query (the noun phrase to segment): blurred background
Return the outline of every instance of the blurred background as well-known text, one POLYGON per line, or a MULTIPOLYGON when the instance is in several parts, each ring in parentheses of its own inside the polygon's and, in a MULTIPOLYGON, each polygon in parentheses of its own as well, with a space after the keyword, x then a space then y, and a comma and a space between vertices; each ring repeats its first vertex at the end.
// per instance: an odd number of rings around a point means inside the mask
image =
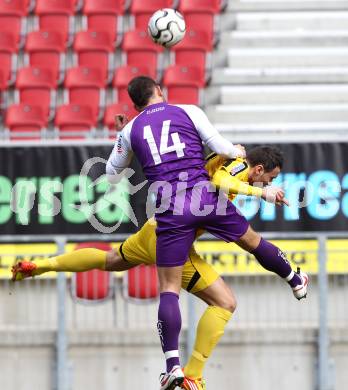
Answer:
MULTIPOLYGON (((134 176, 116 192, 107 193, 107 181, 94 181, 103 173, 117 133, 114 127, 114 115, 125 112, 130 119, 136 114, 125 89, 131 77, 143 74, 156 78, 162 85, 170 103, 197 104, 203 108, 214 125, 227 138, 248 148, 265 143, 278 145, 285 154, 285 166, 276 183, 283 185, 292 207, 284 209, 252 199, 237 198, 237 205, 255 228, 277 243, 287 254, 295 269, 297 265, 310 274, 311 282, 308 298, 297 303, 286 283, 260 268, 255 259, 231 244, 227 245, 205 235, 197 244, 197 251, 222 274, 237 296, 238 307, 219 345, 208 362, 205 373, 208 389, 268 390, 275 387, 284 390, 346 390, 348 380, 348 314, 346 309, 348 294, 348 0, 342 0, 145 0, 0 0, 0 360, 1 390, 75 390, 148 389, 158 388, 158 375, 164 368, 156 328, 158 288, 155 269, 139 268, 123 274, 106 274, 101 271, 75 274, 51 274, 14 284, 9 281, 11 265, 24 258, 33 260, 87 246, 105 249, 117 246, 137 229, 124 211, 132 206, 140 226, 145 220, 146 190, 130 196, 128 189, 144 180, 137 163, 133 161, 134 176), (187 27, 185 39, 169 51, 152 43, 146 33, 148 19, 156 9, 174 7, 184 14, 187 27), (92 217, 104 227, 120 226, 110 234, 101 234, 89 223, 92 217), (100 157, 90 168, 82 183, 79 176, 85 160, 100 157)), ((183 292, 181 298, 183 321, 181 344, 184 361, 191 352, 197 320, 205 308, 201 302, 183 292)))

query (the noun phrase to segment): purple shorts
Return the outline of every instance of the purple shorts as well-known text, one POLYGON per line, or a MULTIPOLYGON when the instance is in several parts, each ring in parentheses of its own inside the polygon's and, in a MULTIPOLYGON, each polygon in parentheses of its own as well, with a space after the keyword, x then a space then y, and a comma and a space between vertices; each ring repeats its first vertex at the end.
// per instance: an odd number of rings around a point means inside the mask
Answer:
POLYGON ((205 215, 199 215, 190 208, 190 202, 187 195, 183 212, 178 215, 174 214, 172 209, 160 214, 156 214, 157 228, 157 245, 156 250, 157 266, 164 267, 171 267, 183 265, 186 261, 192 245, 195 240, 198 229, 204 229, 216 237, 228 242, 232 242, 236 241, 245 234, 249 226, 248 222, 245 218, 230 201, 223 202, 223 207, 220 207, 219 199, 217 194, 206 192, 200 202, 212 210, 205 215))

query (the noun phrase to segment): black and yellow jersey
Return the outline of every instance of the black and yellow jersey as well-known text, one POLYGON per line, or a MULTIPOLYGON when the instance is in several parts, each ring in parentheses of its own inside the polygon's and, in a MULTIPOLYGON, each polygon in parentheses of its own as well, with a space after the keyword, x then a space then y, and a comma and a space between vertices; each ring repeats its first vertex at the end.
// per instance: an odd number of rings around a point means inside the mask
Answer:
POLYGON ((232 201, 236 196, 238 194, 261 197, 262 195, 262 188, 252 186, 248 183, 249 167, 247 161, 241 158, 231 159, 227 159, 212 152, 207 158, 207 162, 205 167, 212 181, 217 187, 222 189, 229 194, 229 199, 232 201))

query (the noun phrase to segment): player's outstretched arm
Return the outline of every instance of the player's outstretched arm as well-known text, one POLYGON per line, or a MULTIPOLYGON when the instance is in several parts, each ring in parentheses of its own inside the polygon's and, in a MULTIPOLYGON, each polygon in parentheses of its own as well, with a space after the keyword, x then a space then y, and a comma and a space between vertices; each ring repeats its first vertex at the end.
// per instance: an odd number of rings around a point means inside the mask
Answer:
POLYGON ((268 202, 273 203, 280 205, 285 205, 289 206, 289 202, 285 197, 284 191, 279 187, 272 186, 268 186, 264 188, 253 186, 241 180, 237 177, 232 175, 224 169, 219 169, 213 176, 212 180, 215 185, 229 195, 233 194, 237 195, 237 194, 260 197, 268 202))
POLYGON ((263 192, 262 188, 252 186, 245 182, 240 180, 236 176, 232 176, 230 173, 223 169, 218 169, 213 176, 212 180, 215 185, 229 195, 234 194, 240 194, 244 195, 262 197, 263 192))

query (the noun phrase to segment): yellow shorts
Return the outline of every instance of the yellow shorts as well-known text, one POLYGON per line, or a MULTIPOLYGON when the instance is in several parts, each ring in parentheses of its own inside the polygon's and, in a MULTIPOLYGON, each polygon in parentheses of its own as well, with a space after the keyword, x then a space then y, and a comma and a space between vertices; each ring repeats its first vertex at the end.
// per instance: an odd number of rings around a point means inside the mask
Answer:
MULTIPOLYGON (((120 246, 119 251, 120 256, 126 261, 132 264, 138 265, 139 264, 156 264, 156 223, 153 219, 149 219, 145 224, 138 232, 132 235, 120 246)), ((203 290, 213 284, 220 275, 196 253, 194 247, 192 247, 189 254, 189 258, 184 265, 182 279, 182 288, 193 293, 203 290)))

